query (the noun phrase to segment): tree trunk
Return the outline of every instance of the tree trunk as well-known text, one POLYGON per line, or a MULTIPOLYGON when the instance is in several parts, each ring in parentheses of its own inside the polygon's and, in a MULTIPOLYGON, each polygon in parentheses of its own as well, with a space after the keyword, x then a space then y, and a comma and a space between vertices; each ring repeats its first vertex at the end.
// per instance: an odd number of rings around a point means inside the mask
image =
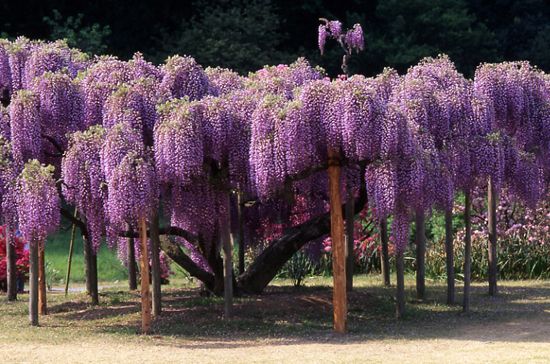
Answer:
POLYGON ((346 283, 347 291, 349 292, 353 290, 354 258, 354 203, 354 199, 353 194, 351 189, 349 188, 347 192, 347 198, 345 208, 346 212, 345 217, 345 233, 346 253, 346 283))
POLYGON ((341 167, 338 153, 331 149, 329 151, 329 165, 328 169, 329 183, 330 206, 331 226, 332 254, 333 278, 333 297, 334 319, 334 330, 339 333, 345 333, 346 329, 347 313, 346 269, 344 233, 344 225, 341 206, 340 183, 341 167))
POLYGON ((162 239, 161 242, 161 248, 173 261, 179 265, 188 272, 191 276, 196 278, 204 284, 209 291, 214 291, 215 285, 215 279, 214 274, 204 270, 194 263, 182 250, 180 245, 174 242, 169 239, 162 239))
POLYGON ((465 244, 464 253, 464 283, 463 306, 463 311, 468 313, 470 305, 470 294, 471 272, 471 210, 470 191, 465 191, 465 206, 464 215, 465 229, 464 246, 465 244))
POLYGON ((452 214, 452 209, 448 208, 445 212, 445 238, 446 260, 447 282, 447 305, 453 305, 455 301, 455 284, 454 261, 453 239, 452 214))
MULTIPOLYGON (((74 249, 74 245, 76 234, 76 224, 74 223, 72 224, 71 235, 69 250, 66 276, 65 281, 65 295, 66 297, 68 293, 70 277, 72 262, 73 253, 74 249)), ((77 209, 75 207, 74 216, 76 219, 78 215, 77 209)))
POLYGON ((45 260, 45 245, 43 241, 38 244, 39 253, 38 260, 38 280, 39 286, 38 303, 39 315, 47 315, 47 299, 46 295, 47 291, 46 283, 45 260))
POLYGON ((38 326, 38 293, 39 289, 38 274, 39 267, 38 256, 39 255, 38 250, 39 250, 37 241, 31 241, 30 246, 30 254, 29 261, 30 259, 29 276, 29 318, 31 326, 38 326))
POLYGON ((161 283, 160 260, 159 254, 160 252, 159 218, 158 212, 154 212, 150 225, 150 233, 152 253, 151 261, 152 271, 152 313, 154 317, 160 316, 161 312, 161 283))
POLYGON ((129 291, 133 291, 137 290, 137 271, 135 253, 135 244, 134 237, 130 237, 127 241, 127 257, 128 273, 128 277, 129 291))
POLYGON ((245 250, 244 227, 244 222, 242 214, 242 206, 243 202, 242 193, 237 193, 237 208, 238 230, 238 256, 239 262, 238 267, 239 275, 245 272, 245 250))
POLYGON ((219 219, 220 236, 221 244, 223 248, 224 283, 224 319, 230 319, 232 315, 233 305, 233 275, 232 252, 230 218, 230 212, 229 195, 224 197, 225 201, 225 210, 228 215, 221 215, 219 219))
MULTIPOLYGON (((270 243, 237 279, 235 288, 236 292, 241 292, 251 294, 260 294, 288 260, 308 242, 322 237, 330 232, 330 212, 315 217, 299 225, 286 229, 284 235, 270 243)), ((207 251, 203 252, 213 272, 206 271, 193 262, 182 250, 180 245, 169 239, 161 239, 161 248, 170 258, 193 276, 202 282, 208 290, 217 295, 223 295, 223 262, 219 255, 219 251, 213 250, 216 254, 207 251)), ((185 237, 189 242, 198 243, 197 237, 183 230, 172 227, 161 229, 161 233, 171 235, 171 234, 185 237)), ((364 179, 362 179, 359 197, 355 202, 355 214, 359 213, 367 203, 367 197, 364 179)), ((133 236, 129 232, 123 236, 133 236)), ((345 206, 341 206, 344 214, 345 206)), ((360 174, 364 176, 364 171, 360 174)))
POLYGON ((389 253, 388 240, 387 219, 383 218, 380 222, 380 227, 381 249, 381 268, 383 276, 385 286, 389 287, 391 283, 390 280, 390 270, 389 253))
POLYGON ((396 319, 402 319, 405 311, 405 300, 404 277, 404 256, 402 251, 398 251, 396 254, 396 280, 397 284, 396 301, 396 319))
POLYGON ((7 271, 7 297, 8 301, 15 301, 17 298, 17 268, 16 270, 17 255, 14 243, 12 240, 11 229, 6 225, 5 232, 6 249, 7 271))
POLYGON ((416 239, 416 263, 417 267, 416 278, 416 282, 417 298, 421 300, 425 299, 425 257, 426 249, 425 226, 425 216, 423 211, 417 211, 415 220, 416 220, 415 226, 416 228, 415 241, 416 239))
POLYGON ((143 216, 139 221, 140 244, 141 250, 140 269, 141 267, 141 293, 142 327, 142 333, 145 334, 149 333, 151 322, 151 302, 149 276, 149 261, 147 241, 147 227, 146 220, 143 216))
POLYGON ((84 256, 85 264, 86 286, 87 292, 91 299, 91 305, 99 305, 98 287, 97 264, 97 257, 93 250, 91 245, 87 236, 83 235, 84 256))
MULTIPOLYGON (((284 235, 267 246, 254 261, 248 267, 244 274, 240 275, 238 281, 238 286, 241 291, 248 293, 257 294, 261 293, 264 289, 288 260, 308 242, 322 237, 330 232, 330 212, 325 214, 315 217, 297 226, 287 229, 284 235)), ((363 209, 367 202, 367 196, 364 181, 362 181, 359 199, 355 202, 355 213, 359 212, 363 209)), ((346 206, 342 206, 343 211, 346 206)))
POLYGON ((488 266, 489 286, 489 295, 493 296, 497 294, 497 277, 498 273, 497 262, 497 221, 496 217, 497 201, 498 198, 495 186, 492 178, 489 178, 488 189, 488 230, 489 234, 488 251, 488 260, 489 268, 488 266))

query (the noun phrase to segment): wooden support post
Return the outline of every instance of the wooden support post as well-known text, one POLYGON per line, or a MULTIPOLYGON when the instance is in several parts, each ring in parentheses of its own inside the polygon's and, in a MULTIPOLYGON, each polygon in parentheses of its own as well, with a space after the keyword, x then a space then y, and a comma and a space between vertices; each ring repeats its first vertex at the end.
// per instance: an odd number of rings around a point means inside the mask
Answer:
POLYGON ((452 219, 452 209, 448 208, 445 212, 445 240, 446 260, 447 282, 447 305, 453 305, 455 301, 455 286, 454 263, 453 234, 452 219))
MULTIPOLYGON (((135 253, 135 246, 134 237, 130 237, 127 241, 127 250, 128 272, 128 278, 129 290, 132 291, 137 290, 137 271, 135 253)), ((133 229, 129 226, 129 231, 133 234, 133 229)))
POLYGON ((329 161, 328 171, 329 183, 330 206, 331 224, 332 255, 333 271, 333 286, 334 330, 339 333, 346 333, 347 309, 346 270, 344 231, 344 225, 342 213, 340 187, 340 180, 341 170, 339 153, 333 149, 329 149, 328 153, 329 161))
POLYGON ((38 274, 39 267, 38 256, 39 255, 38 250, 38 241, 34 240, 30 242, 30 254, 29 258, 30 262, 29 273, 29 318, 31 326, 38 326, 38 293, 39 289, 38 274))
POLYGON ((355 202, 353 194, 351 188, 348 188, 347 193, 345 209, 346 213, 345 222, 345 232, 346 254, 346 287, 348 292, 352 292, 353 288, 354 258, 354 218, 355 202))
POLYGON ((497 194, 496 187, 492 178, 489 178, 488 187, 488 231, 489 235, 488 248, 488 260, 489 268, 488 266, 489 286, 489 295, 493 296, 497 294, 497 277, 498 273, 497 262, 497 220, 496 216, 497 204, 497 194))
POLYGON ((238 260, 239 258, 238 266, 239 274, 243 274, 245 270, 245 250, 244 227, 244 220, 242 215, 243 201, 243 197, 241 191, 237 195, 237 207, 238 229, 238 260))
POLYGON ((397 251, 396 254, 396 280, 397 284, 396 301, 396 319, 402 319, 405 311, 405 300, 404 277, 404 255, 403 251, 397 251))
POLYGON ((470 294, 471 272, 471 208, 470 191, 465 191, 465 208, 464 212, 465 232, 464 243, 465 247, 464 250, 464 275, 463 308, 463 312, 468 312, 470 305, 470 294))
POLYGON ((417 298, 421 300, 425 299, 425 256, 426 248, 425 225, 425 216, 423 211, 417 211, 415 221, 416 233, 415 237, 416 243, 416 264, 417 268, 416 277, 416 282, 417 298))
POLYGON ((98 305, 99 303, 98 285, 97 262, 97 255, 93 251, 91 244, 87 236, 82 235, 84 250, 85 269, 86 281, 87 294, 91 297, 91 305, 98 305))
POLYGON ((39 271, 38 269, 38 274, 39 290, 38 299, 39 315, 47 315, 46 281, 45 262, 45 245, 43 241, 38 244, 39 253, 38 260, 39 271))
POLYGON ((389 251, 388 240, 387 219, 383 218, 380 222, 380 227, 381 249, 381 268, 383 276, 385 286, 389 287, 391 283, 390 280, 390 272, 389 251))
POLYGON ((152 276, 152 313, 154 317, 158 317, 161 313, 161 283, 160 260, 160 245, 159 222, 158 210, 153 213, 150 225, 150 231, 152 254, 151 258, 152 276))
POLYGON ((142 333, 145 334, 149 333, 151 325, 151 298, 149 276, 149 261, 147 241, 147 226, 145 217, 141 217, 139 220, 139 230, 141 253, 140 265, 141 271, 141 306, 142 312, 142 333))
POLYGON ((17 255, 14 243, 12 237, 10 228, 7 225, 5 229, 6 252, 7 268, 6 266, 7 282, 7 297, 8 301, 15 301, 17 298, 17 271, 16 267, 17 255))
POLYGON ((225 209, 227 212, 227 216, 220 216, 219 223, 221 244, 223 248, 224 283, 224 319, 231 319, 233 308, 233 275, 232 252, 232 246, 230 226, 230 215, 229 210, 230 206, 229 202, 230 198, 228 194, 225 198, 225 209))
MULTIPOLYGON (((76 224, 73 223, 72 225, 70 242, 68 258, 68 262, 66 275, 65 282, 65 296, 69 295, 68 294, 68 291, 71 271, 72 259, 74 249, 74 245, 76 233, 76 224)), ((75 219, 76 218, 78 217, 78 213, 77 208, 75 208, 74 215, 75 219)))

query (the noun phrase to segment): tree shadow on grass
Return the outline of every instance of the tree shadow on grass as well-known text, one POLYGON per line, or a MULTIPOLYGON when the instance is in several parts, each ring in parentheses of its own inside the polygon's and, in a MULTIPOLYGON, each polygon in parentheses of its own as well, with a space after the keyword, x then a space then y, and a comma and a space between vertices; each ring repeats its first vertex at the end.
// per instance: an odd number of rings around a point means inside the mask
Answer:
MULTIPOLYGON (((472 286, 471 313, 463 314, 460 305, 445 306, 445 288, 441 285, 430 285, 427 292, 428 299, 422 302, 415 300, 413 287, 407 287, 407 310, 405 318, 398 322, 394 317, 393 288, 379 286, 356 288, 349 295, 348 322, 348 334, 344 336, 332 333, 332 291, 329 287, 317 286, 298 289, 291 287, 270 287, 264 295, 235 298, 234 316, 229 320, 223 320, 223 299, 218 297, 200 297, 196 289, 169 290, 163 293, 163 314, 153 321, 152 336, 192 339, 191 343, 183 342, 184 346, 216 347, 249 346, 257 345, 258 340, 267 339, 278 345, 309 342, 313 343, 326 342, 346 344, 368 340, 401 339, 427 340, 434 339, 470 340, 486 342, 550 342, 550 286, 546 284, 524 287, 503 284, 497 297, 489 297, 484 286, 472 286)), ((133 335, 140 331, 139 310, 139 299, 137 295, 114 304, 63 315, 65 320, 101 320, 94 329, 101 332, 133 335), (108 320, 115 317, 119 318, 115 323, 108 320)), ((458 287, 456 301, 463 300, 458 287)))

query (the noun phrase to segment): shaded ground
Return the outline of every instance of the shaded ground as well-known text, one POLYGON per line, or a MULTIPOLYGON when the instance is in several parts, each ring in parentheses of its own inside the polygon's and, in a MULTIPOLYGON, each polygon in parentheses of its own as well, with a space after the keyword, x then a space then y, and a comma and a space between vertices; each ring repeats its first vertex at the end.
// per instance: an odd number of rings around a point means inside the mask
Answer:
POLYGON ((414 302, 412 280, 408 281, 409 300, 405 320, 398 322, 393 317, 393 289, 380 286, 378 277, 356 279, 356 290, 350 295, 349 316, 349 333, 344 336, 333 334, 331 329, 332 321, 330 280, 323 278, 309 279, 307 288, 295 289, 280 281, 263 295, 236 299, 235 318, 228 321, 222 320, 222 299, 200 297, 195 288, 173 288, 165 290, 163 315, 155 321, 152 336, 136 335, 140 327, 139 298, 138 294, 110 289, 101 296, 102 305, 95 308, 88 307, 86 296, 72 293, 67 299, 60 293, 49 294, 51 315, 41 318, 42 328, 29 328, 27 323, 25 302, 9 304, 0 296, 0 362, 126 362, 131 360, 155 362, 301 362, 446 362, 549 362, 550 356, 550 281, 503 282, 499 297, 489 298, 483 285, 474 285, 471 314, 462 314, 459 306, 451 307, 444 305, 444 286, 428 285, 428 302, 414 302))

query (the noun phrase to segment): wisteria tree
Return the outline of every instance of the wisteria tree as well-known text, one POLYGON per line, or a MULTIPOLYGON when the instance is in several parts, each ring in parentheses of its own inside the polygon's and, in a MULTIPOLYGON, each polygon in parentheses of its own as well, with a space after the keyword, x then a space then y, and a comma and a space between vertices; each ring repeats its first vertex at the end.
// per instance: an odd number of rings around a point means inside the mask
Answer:
POLYGON ((53 173, 53 167, 41 165, 37 160, 32 160, 26 163, 18 179, 17 186, 17 210, 19 221, 19 228, 24 239, 30 242, 30 281, 29 314, 31 325, 38 326, 38 313, 46 315, 46 289, 44 261, 44 250, 47 235, 55 231, 60 223, 59 202, 59 197, 53 173))
MULTIPOLYGON (((281 268, 300 249, 319 253, 319 243, 329 234, 333 235, 334 272, 344 272, 344 219, 348 220, 348 243, 353 242, 353 215, 368 211, 381 226, 383 250, 388 251, 388 229, 397 257, 397 315, 401 317, 405 306, 403 253, 408 243, 411 219, 416 220, 417 236, 418 296, 423 297, 424 220, 434 208, 446 211, 448 283, 448 303, 453 301, 451 202, 461 190, 466 196, 466 256, 470 245, 470 194, 491 180, 497 192, 501 187, 532 205, 545 190, 549 174, 549 77, 525 63, 482 65, 472 82, 463 78, 446 56, 424 60, 401 76, 391 69, 373 78, 350 74, 348 64, 351 53, 363 49, 363 34, 358 24, 345 32, 338 21, 324 21, 318 30, 321 52, 330 38, 344 50, 343 69, 346 77, 330 78, 302 58, 289 65, 267 66, 245 77, 223 68, 204 69, 189 56, 171 56, 161 67, 149 63, 139 53, 127 61, 105 56, 89 59, 60 42, 48 43, 20 39, 0 42, 0 89, 5 109, 0 109, 1 158, 0 183, 3 221, 14 231, 19 228, 29 242, 41 241, 56 228, 60 213, 79 228, 84 237, 90 295, 94 304, 98 302, 96 252, 103 241, 117 250, 130 269, 140 257, 144 332, 149 331, 149 272, 151 268, 153 314, 160 314, 160 249, 201 282, 206 291, 226 297, 226 317, 230 316, 232 294, 260 294, 281 268), (233 273, 232 243, 239 243, 239 274, 233 273), (260 252, 245 267, 244 248, 256 247, 260 252), (140 245, 133 247, 128 243, 139 237, 140 245), (49 211, 38 217, 36 209, 49 211)), ((345 275, 338 275, 336 301, 340 319, 345 317, 345 275)), ((465 311, 468 306, 469 270, 465 267, 465 311)))

